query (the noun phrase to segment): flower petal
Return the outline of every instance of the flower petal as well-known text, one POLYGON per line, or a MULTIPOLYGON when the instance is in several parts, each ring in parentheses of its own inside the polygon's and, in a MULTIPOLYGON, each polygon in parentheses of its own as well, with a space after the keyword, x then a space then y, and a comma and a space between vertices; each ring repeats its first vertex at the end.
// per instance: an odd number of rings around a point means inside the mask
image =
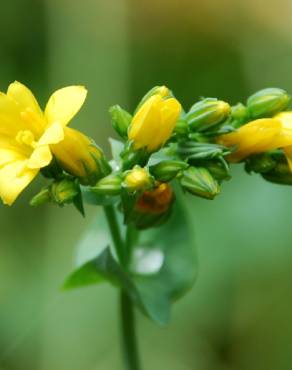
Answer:
POLYGON ((52 144, 56 144, 63 140, 64 138, 64 129, 62 125, 60 123, 56 122, 57 123, 54 123, 47 128, 44 133, 41 137, 37 144, 37 146, 47 145, 52 144))
POLYGON ((26 158, 18 152, 14 150, 4 148, 0 147, 0 169, 4 166, 12 162, 14 162, 18 160, 22 160, 26 158))
POLYGON ((15 102, 5 94, 0 92, 0 133, 14 138, 19 130, 23 130, 27 128, 21 117, 19 108, 15 102))
POLYGON ((37 174, 38 170, 34 169, 34 170, 27 168, 27 160, 20 160, 8 164, 1 169, 0 170, 0 196, 4 204, 11 205, 16 199, 19 195, 34 178, 37 174))
POLYGON ((31 91, 24 85, 19 82, 15 81, 15 82, 9 85, 7 92, 7 96, 14 100, 20 108, 21 111, 25 111, 28 108, 38 115, 42 117, 43 115, 41 108, 40 108, 38 103, 31 91))
POLYGON ((45 110, 45 114, 47 121, 49 125, 53 123, 58 122, 65 126, 66 126, 71 119, 75 116, 82 106, 86 98, 87 90, 82 86, 69 86, 56 91, 57 92, 53 93, 48 102, 45 110))
POLYGON ((52 158, 52 154, 48 145, 44 145, 39 147, 38 147, 34 150, 29 159, 27 163, 27 167, 31 169, 39 169, 46 166, 51 162, 52 158))

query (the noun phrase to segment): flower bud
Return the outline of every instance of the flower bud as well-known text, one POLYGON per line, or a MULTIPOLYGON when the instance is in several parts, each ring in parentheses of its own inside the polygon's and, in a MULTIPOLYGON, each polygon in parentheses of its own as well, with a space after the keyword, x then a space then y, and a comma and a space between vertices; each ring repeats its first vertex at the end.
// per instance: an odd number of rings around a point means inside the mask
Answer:
POLYGON ((231 109, 229 104, 223 101, 218 100, 214 98, 206 98, 194 104, 184 118, 188 123, 190 125, 190 129, 196 131, 205 131, 215 126, 220 124, 225 121, 228 117, 231 109))
POLYGON ((79 194, 79 187, 77 183, 72 179, 67 178, 60 181, 56 181, 52 184, 51 188, 51 192, 52 198, 55 202, 61 205, 68 203, 71 203, 75 197, 79 194))
POLYGON ((165 86, 155 86, 146 93, 141 100, 138 105, 135 111, 135 114, 140 108, 148 99, 154 95, 158 95, 165 99, 165 98, 169 98, 172 96, 170 90, 165 86))
POLYGON ((281 163, 277 163, 275 167, 270 171, 261 174, 264 179, 270 182, 278 184, 287 185, 292 185, 292 174, 290 169, 287 163, 283 163, 279 162, 281 163))
POLYGON ((89 184, 93 184, 100 178, 109 173, 111 170, 109 165, 105 159, 102 151, 91 139, 79 131, 66 127, 64 129, 64 140, 57 144, 51 145, 51 149, 61 167, 68 173, 73 176, 79 178, 80 182, 85 185, 89 184))
POLYGON ((120 175, 116 174, 112 174, 110 175, 105 177, 98 181, 96 185, 92 187, 91 188, 92 191, 100 195, 108 195, 113 196, 118 195, 121 193, 122 185, 122 178, 120 175))
POLYGON ((204 165, 205 167, 216 180, 220 183, 225 180, 226 181, 230 180, 231 178, 231 174, 230 176, 228 165, 226 164, 221 160, 213 160, 206 162, 204 165))
POLYGON ((131 220, 135 225, 135 227, 139 229, 144 229, 159 226, 165 222, 171 214, 171 210, 174 199, 174 194, 171 188, 168 184, 160 183, 155 189, 150 191, 146 191, 137 199, 134 210, 133 214, 131 216, 131 220))
POLYGON ((128 128, 131 122, 132 118, 132 116, 118 105, 115 105, 110 108, 109 112, 111 116, 112 121, 112 125, 116 132, 123 138, 127 138, 127 136, 128 128))
POLYGON ((249 113, 247 107, 246 107, 241 103, 239 103, 231 107, 231 123, 233 127, 237 128, 239 127, 247 121, 249 117, 249 113))
POLYGON ((133 192, 138 191, 145 190, 153 186, 153 179, 150 175, 147 169, 136 166, 134 169, 130 170, 125 173, 125 177, 123 183, 123 185, 128 191, 133 192))
POLYGON ((178 135, 185 136, 189 133, 189 126, 186 120, 182 119, 179 119, 177 122, 174 130, 178 135))
POLYGON ((291 101, 291 97, 287 93, 286 91, 278 88, 268 88, 259 91, 249 97, 247 101, 247 107, 251 118, 260 118, 271 117, 277 113, 286 109, 291 101))
POLYGON ((202 167, 191 167, 185 171, 180 181, 182 188, 187 191, 194 195, 200 196, 200 197, 208 199, 213 199, 220 192, 220 188, 218 183, 213 177, 207 169, 202 167))
POLYGON ((48 188, 45 188, 43 189, 31 199, 30 204, 32 206, 38 206, 47 203, 51 200, 51 196, 50 191, 48 188))
POLYGON ((180 172, 187 169, 189 165, 186 162, 177 160, 167 160, 160 162, 150 167, 150 173, 154 176, 157 181, 164 182, 168 182, 175 178, 180 172))
POLYGON ((181 104, 174 98, 164 98, 159 94, 154 94, 143 103, 134 116, 128 131, 128 137, 133 143, 133 147, 136 151, 144 147, 150 153, 154 152, 164 145, 165 143, 170 137, 175 127, 176 123, 181 111, 181 104))
POLYGON ((263 154, 254 155, 247 158, 245 162, 245 170, 249 173, 253 172, 258 173, 265 173, 270 171, 276 166, 277 162, 270 153, 261 153, 263 154))

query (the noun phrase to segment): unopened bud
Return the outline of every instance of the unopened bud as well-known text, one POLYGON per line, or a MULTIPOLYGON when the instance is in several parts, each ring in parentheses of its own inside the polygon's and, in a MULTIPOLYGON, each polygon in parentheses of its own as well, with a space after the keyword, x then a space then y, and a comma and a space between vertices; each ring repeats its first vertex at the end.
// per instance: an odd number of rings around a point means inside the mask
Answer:
POLYGON ((185 171, 180 181, 182 188, 187 191, 194 195, 200 196, 200 197, 208 199, 213 199, 220 192, 220 188, 218 183, 213 177, 207 169, 202 167, 191 167, 185 171))
POLYGON ((178 134, 178 135, 185 136, 189 133, 189 126, 186 120, 180 119, 179 119, 176 124, 174 131, 174 132, 178 134))
POLYGON ((206 98, 194 104, 184 118, 190 126, 191 130, 198 131, 204 131, 210 128, 220 124, 225 121, 228 117, 231 109, 229 104, 223 101, 218 100, 214 98, 206 98))
POLYGON ((131 192, 145 190, 151 188, 153 185, 153 179, 150 175, 147 169, 136 166, 134 169, 130 170, 125 173, 125 177, 123 183, 124 188, 131 192))
POLYGON ((128 128, 131 122, 132 118, 132 116, 118 105, 113 105, 109 110, 109 112, 111 116, 112 121, 112 125, 116 132, 123 138, 127 138, 127 136, 128 128))
POLYGON ((249 173, 253 172, 258 173, 265 173, 270 171, 276 166, 277 162, 270 153, 261 153, 263 154, 254 155, 247 158, 245 162, 245 170, 249 173))
POLYGON ((154 176, 157 181, 164 182, 168 182, 175 178, 181 171, 186 170, 189 166, 186 162, 177 160, 166 160, 150 167, 150 173, 154 176))
POLYGON ((50 190, 47 188, 45 188, 43 189, 31 199, 30 204, 32 206, 38 206, 47 203, 51 200, 50 190))
POLYGON ((229 170, 228 165, 224 164, 225 163, 219 160, 213 160, 215 161, 210 161, 206 162, 206 167, 213 177, 220 183, 223 181, 225 181, 230 180, 231 176, 229 172, 229 170))
POLYGON ((62 179, 64 180, 54 182, 51 187, 51 192, 53 200, 57 203, 61 205, 68 203, 71 203, 76 196, 77 196, 79 192, 79 187, 75 180, 69 179, 62 179))
POLYGON ((287 93, 286 91, 278 88, 268 88, 259 91, 249 97, 247 101, 247 106, 249 113, 250 117, 254 119, 259 118, 271 117, 277 113, 286 109, 291 101, 291 97, 287 93))
POLYGON ((231 107, 231 123, 233 127, 237 128, 239 127, 248 120, 249 116, 248 108, 241 103, 239 103, 231 107))
POLYGON ((167 98, 171 97, 171 93, 169 89, 165 86, 155 86, 146 93, 141 100, 138 105, 135 111, 135 114, 139 109, 148 99, 154 95, 160 95, 162 99, 163 98, 167 98))
POLYGON ((270 171, 261 174, 265 180, 278 184, 287 185, 292 185, 292 173, 287 163, 277 163, 277 165, 270 171))
POLYGON ((122 185, 122 179, 120 175, 115 174, 111 174, 111 175, 105 177, 98 181, 96 185, 92 187, 91 188, 92 191, 100 195, 112 195, 112 196, 120 194, 122 185))

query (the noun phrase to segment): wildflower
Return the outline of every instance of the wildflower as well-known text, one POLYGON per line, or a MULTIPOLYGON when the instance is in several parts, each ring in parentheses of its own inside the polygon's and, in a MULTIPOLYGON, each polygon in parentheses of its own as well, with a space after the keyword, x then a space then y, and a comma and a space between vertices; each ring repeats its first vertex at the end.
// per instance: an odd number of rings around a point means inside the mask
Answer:
MULTIPOLYGON (((66 126, 79 110, 83 104, 85 100, 87 92, 85 88, 81 86, 71 86, 56 91, 50 98, 44 112, 40 108, 38 103, 29 89, 19 82, 14 82, 9 87, 7 93, 0 93, 0 196, 5 204, 11 205, 28 184, 33 180, 38 173, 40 169, 49 165, 53 157, 54 151, 58 144, 62 142, 67 134, 66 126)), ((56 149, 56 155, 58 158, 58 152, 56 149)))
POLYGON ((140 190, 144 190, 150 187, 152 183, 152 179, 147 169, 136 166, 136 167, 129 171, 127 173, 124 180, 123 184, 126 189, 132 192, 135 191, 140 190))
POLYGON ((146 148, 150 152, 157 150, 169 139, 175 127, 176 123, 181 111, 181 104, 174 98, 165 96, 169 90, 164 87, 159 90, 159 92, 149 97, 140 107, 133 118, 128 133, 128 138, 134 142, 134 149, 146 148))
POLYGON ((52 152, 57 159, 59 163, 65 171, 74 176, 79 178, 80 182, 85 185, 90 184, 95 184, 96 182, 101 176, 110 172, 109 166, 104 157, 102 150, 95 144, 93 140, 77 130, 68 127, 64 127, 64 140, 57 144, 54 144, 50 146, 52 152))

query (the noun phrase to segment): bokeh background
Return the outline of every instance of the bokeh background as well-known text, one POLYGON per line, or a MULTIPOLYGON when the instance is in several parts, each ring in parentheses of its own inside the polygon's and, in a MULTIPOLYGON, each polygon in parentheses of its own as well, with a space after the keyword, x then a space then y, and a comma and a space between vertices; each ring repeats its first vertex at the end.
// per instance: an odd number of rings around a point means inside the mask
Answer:
MULTIPOLYGON (((89 90, 88 101, 72 125, 85 131, 108 150, 107 137, 112 134, 107 112, 109 106, 118 103, 132 110, 144 93, 154 85, 163 84, 170 86, 186 108, 202 96, 220 97, 234 104, 258 89, 266 87, 281 87, 292 92, 292 2, 288 0, 267 1, 261 0, 94 0, 14 0, 1 3, 0 28, 0 90, 5 90, 8 84, 16 79, 28 84, 44 105, 49 94, 56 89, 71 84, 85 84, 89 90)), ((233 171, 234 179, 225 184, 221 195, 211 202, 189 197, 188 202, 193 218, 199 267, 197 284, 188 295, 174 306, 172 323, 166 328, 157 327, 139 314, 138 320, 140 345, 145 370, 291 370, 292 316, 292 188, 270 184, 256 176, 247 176, 238 165, 233 171)), ((41 180, 36 180, 11 209, 0 205, 0 370, 121 370, 117 313, 117 292, 107 284, 64 294, 60 289, 65 276, 71 271, 76 253, 75 242, 96 216, 96 210, 87 209, 87 219, 82 219, 71 206, 61 209, 50 206, 32 210, 28 205, 29 198, 40 188, 41 180)))

